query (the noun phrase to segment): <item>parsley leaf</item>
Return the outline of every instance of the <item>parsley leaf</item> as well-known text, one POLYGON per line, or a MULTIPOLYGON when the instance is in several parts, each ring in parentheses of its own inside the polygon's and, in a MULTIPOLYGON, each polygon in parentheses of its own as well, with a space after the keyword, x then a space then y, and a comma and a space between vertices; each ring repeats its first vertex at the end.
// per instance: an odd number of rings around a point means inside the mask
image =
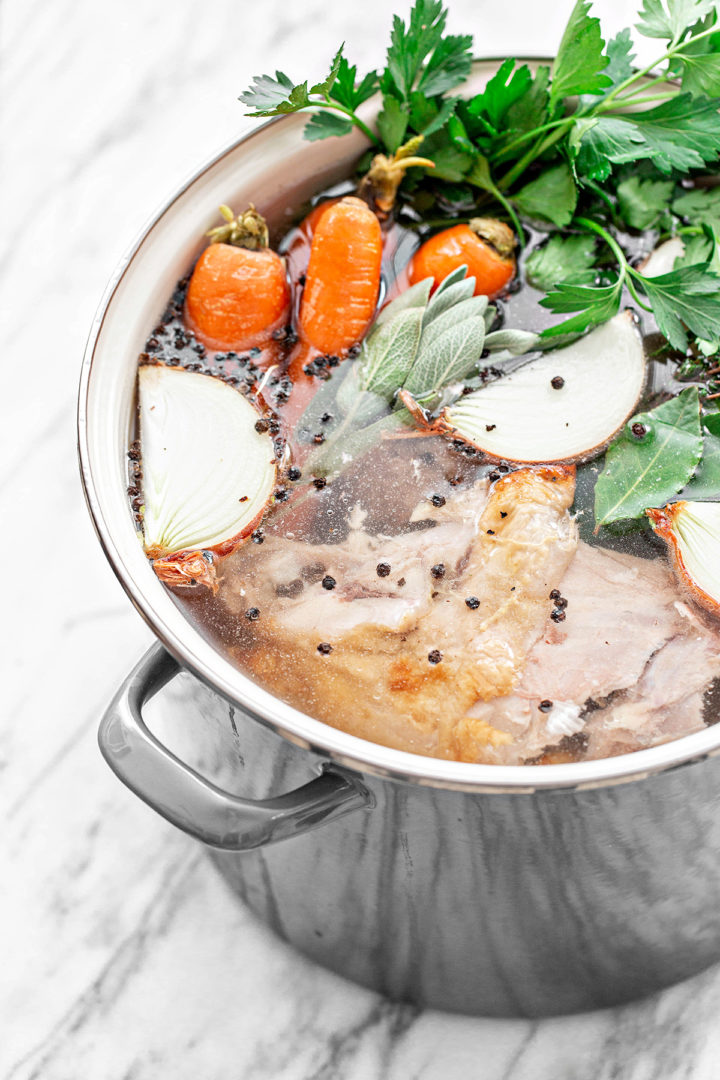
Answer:
POLYGON ((675 198, 672 204, 672 209, 674 213, 686 219, 693 224, 701 225, 705 224, 720 231, 720 187, 709 189, 698 189, 687 192, 675 198))
POLYGON ((391 154, 395 153, 402 144, 407 130, 409 115, 409 107, 390 94, 383 96, 383 107, 377 117, 376 124, 379 135, 388 150, 391 154))
POLYGON ((620 275, 612 285, 594 287, 564 283, 558 284, 555 289, 540 301, 541 305, 556 313, 580 312, 578 315, 542 331, 541 338, 548 338, 573 333, 580 333, 592 326, 605 322, 618 312, 624 277, 620 275))
POLYGON ((254 110, 248 115, 256 117, 264 117, 293 112, 308 105, 309 101, 306 80, 303 84, 294 85, 291 79, 281 71, 276 71, 275 77, 264 75, 254 77, 250 88, 239 96, 239 100, 254 110))
POLYGON ((550 95, 551 108, 567 97, 579 94, 594 94, 602 91, 610 86, 610 78, 602 72, 608 65, 608 58, 603 52, 605 43, 602 37, 599 19, 589 16, 590 0, 577 0, 563 35, 553 67, 553 77, 550 95))
POLYGON ((633 45, 630 30, 626 27, 608 42, 606 50, 608 65, 604 72, 611 83, 603 93, 592 95, 583 95, 581 101, 583 106, 594 105, 603 100, 611 90, 618 86, 632 75, 634 56, 632 51, 633 45))
POLYGON ((357 69, 356 65, 351 66, 345 57, 341 55, 336 78, 329 95, 336 101, 353 111, 372 96, 377 89, 378 81, 377 72, 373 70, 364 76, 361 81, 357 84, 357 69))
POLYGON ((309 141, 316 141, 335 136, 341 136, 351 133, 353 126, 352 121, 348 118, 333 112, 325 111, 313 114, 304 128, 304 138, 309 141))
POLYGON ((654 226, 662 216, 668 216, 668 209, 674 186, 674 181, 643 179, 631 175, 617 186, 618 208, 625 223, 633 229, 644 230, 654 226))
POLYGON ((707 263, 677 268, 666 274, 648 279, 633 272, 651 304, 659 328, 673 348, 684 351, 688 345, 687 328, 700 339, 720 338, 720 278, 708 272, 707 263))
POLYGON ((511 103, 505 112, 504 121, 505 128, 514 134, 530 132, 544 123, 548 116, 549 96, 550 68, 546 65, 540 65, 537 70, 534 78, 522 97, 511 103))
POLYGON ((577 172, 590 179, 606 180, 609 175, 612 163, 624 163, 649 158, 660 171, 669 174, 674 170, 686 172, 716 159, 720 148, 720 116, 717 99, 698 98, 686 93, 682 93, 654 108, 633 113, 632 118, 604 116, 577 120, 569 142, 570 151, 575 156, 577 172))
POLYGON ((572 284, 592 283, 595 274, 596 240, 587 233, 567 236, 554 235, 542 246, 535 249, 527 260, 525 269, 528 282, 535 288, 547 292, 559 281, 572 284))
POLYGON ((644 0, 640 14, 641 20, 636 26, 640 33, 647 37, 666 39, 674 44, 680 41, 687 28, 715 9, 715 0, 664 0, 644 0))
POLYGON ((605 181, 611 173, 613 162, 632 161, 637 155, 637 148, 642 138, 636 127, 631 123, 623 119, 612 117, 583 118, 576 121, 568 141, 568 147, 575 164, 577 174, 583 179, 605 181))
POLYGON ((500 131, 508 109, 519 102, 527 93, 533 81, 530 70, 526 64, 516 68, 514 59, 510 58, 505 60, 487 83, 483 91, 471 99, 467 104, 467 109, 472 118, 484 117, 497 134, 500 131))
POLYGON ((517 207, 530 218, 538 218, 549 221, 558 226, 568 225, 571 220, 577 203, 577 188, 570 167, 563 162, 541 172, 539 176, 523 187, 513 198, 517 207))
POLYGON ((443 36, 447 15, 441 0, 417 0, 410 14, 408 27, 399 16, 394 15, 390 46, 387 52, 387 71, 391 81, 386 80, 384 88, 385 92, 394 92, 401 102, 407 101, 411 92, 416 89, 430 96, 442 93, 468 77, 471 64, 471 36, 443 36))

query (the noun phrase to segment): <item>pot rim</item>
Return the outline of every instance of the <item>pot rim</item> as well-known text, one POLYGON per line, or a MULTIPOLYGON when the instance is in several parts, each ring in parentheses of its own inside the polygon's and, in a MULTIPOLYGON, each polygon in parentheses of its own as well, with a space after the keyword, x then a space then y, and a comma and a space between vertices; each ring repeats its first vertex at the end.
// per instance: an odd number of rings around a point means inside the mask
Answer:
MULTIPOLYGON (((128 570, 102 512, 101 501, 93 475, 88 434, 88 401, 94 356, 112 300, 138 252, 155 227, 176 201, 211 169, 239 147, 259 137, 271 126, 296 120, 292 115, 271 118, 235 139, 195 170, 151 215, 120 260, 105 289, 90 328, 82 362, 78 399, 77 432, 80 471, 85 497, 98 539, 114 572, 137 611, 156 636, 181 665, 211 688, 293 743, 323 755, 352 770, 421 785, 484 793, 531 793, 537 790, 584 790, 641 779, 720 753, 720 725, 649 748, 604 759, 566 764, 509 766, 458 762, 401 751, 351 735, 315 719, 266 692, 226 660, 214 646, 209 646, 218 670, 199 659, 187 639, 193 637, 205 641, 179 609, 173 607, 183 632, 176 631, 139 587, 128 570)), ((517 58, 530 63, 549 62, 549 58, 517 58)), ((484 58, 476 63, 499 62, 499 58, 484 58)))

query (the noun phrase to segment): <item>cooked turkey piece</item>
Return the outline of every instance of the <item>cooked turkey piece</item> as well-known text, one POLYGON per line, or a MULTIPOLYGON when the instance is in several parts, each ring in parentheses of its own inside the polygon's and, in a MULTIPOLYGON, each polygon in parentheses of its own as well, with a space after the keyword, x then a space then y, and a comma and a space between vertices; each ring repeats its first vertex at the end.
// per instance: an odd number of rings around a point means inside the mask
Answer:
MULTIPOLYGON (((477 760, 500 734, 480 730, 474 738, 458 740, 459 727, 474 703, 510 695, 554 605, 548 595, 559 584, 577 547, 576 526, 568 511, 574 496, 573 468, 519 469, 489 487, 485 479, 433 511, 434 527, 390 537, 367 535, 359 514, 352 516, 350 537, 336 545, 310 545, 270 536, 260 548, 245 547, 229 560, 219 594, 229 611, 240 618, 249 607, 257 607, 262 615, 252 626, 254 642, 237 646, 236 658, 266 686, 298 708, 354 735, 416 753, 477 760), (378 575, 378 563, 390 564, 388 576, 378 575), (333 649, 327 656, 317 649, 321 643, 333 649), (471 596, 480 600, 476 608, 465 603, 471 596), (336 583, 332 589, 323 586, 329 577, 336 583)), ((412 516, 428 519, 427 502, 412 516)))

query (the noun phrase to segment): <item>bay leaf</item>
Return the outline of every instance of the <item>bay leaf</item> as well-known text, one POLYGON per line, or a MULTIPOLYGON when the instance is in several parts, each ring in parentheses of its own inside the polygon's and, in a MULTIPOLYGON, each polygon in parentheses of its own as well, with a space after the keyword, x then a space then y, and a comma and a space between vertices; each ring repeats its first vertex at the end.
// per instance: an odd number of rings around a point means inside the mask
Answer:
POLYGON ((617 520, 639 518, 647 507, 662 506, 688 483, 701 458, 703 441, 701 428, 698 387, 691 387, 669 401, 648 412, 637 414, 626 424, 622 434, 606 453, 604 470, 597 481, 595 489, 595 517, 598 526, 617 520), (641 441, 627 433, 632 423, 644 424, 649 432, 641 441))

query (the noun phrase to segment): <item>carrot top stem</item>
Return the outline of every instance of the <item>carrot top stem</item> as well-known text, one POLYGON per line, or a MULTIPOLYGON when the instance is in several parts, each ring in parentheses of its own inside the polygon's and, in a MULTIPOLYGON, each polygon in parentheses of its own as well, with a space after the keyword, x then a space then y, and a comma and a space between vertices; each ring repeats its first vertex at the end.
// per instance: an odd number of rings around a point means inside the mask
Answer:
POLYGON ((211 243, 224 243, 252 250, 259 250, 269 247, 269 233, 266 221, 262 215, 257 212, 252 202, 246 211, 236 216, 229 206, 223 205, 219 208, 220 213, 225 220, 226 224, 210 229, 206 234, 210 239, 211 243))
POLYGON ((480 217, 471 219, 468 223, 469 227, 476 235, 485 240, 502 256, 506 257, 511 255, 517 243, 515 235, 508 225, 503 222, 493 218, 485 218, 480 217))
POLYGON ((359 184, 357 194, 368 202, 382 216, 388 215, 393 208, 398 189, 407 169, 412 167, 435 168, 435 163, 429 159, 417 156, 416 152, 423 140, 423 136, 415 136, 403 145, 390 157, 380 153, 374 157, 370 168, 359 184))

